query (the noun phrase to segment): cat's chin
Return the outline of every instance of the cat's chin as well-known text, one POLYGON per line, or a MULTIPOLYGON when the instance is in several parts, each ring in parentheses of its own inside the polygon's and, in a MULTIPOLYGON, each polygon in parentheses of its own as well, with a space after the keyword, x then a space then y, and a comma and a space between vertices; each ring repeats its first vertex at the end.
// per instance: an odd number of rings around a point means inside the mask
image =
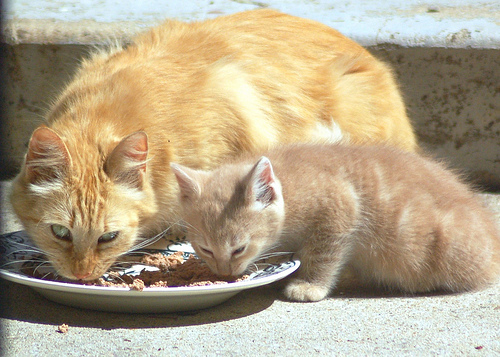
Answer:
POLYGON ((71 273, 64 273, 60 271, 57 271, 58 275, 64 278, 69 280, 85 282, 92 281, 98 279, 103 276, 104 272, 103 274, 92 274, 88 276, 77 276, 71 273))
POLYGON ((109 267, 103 270, 102 268, 94 267, 91 273, 87 274, 80 274, 73 272, 71 268, 59 267, 55 266, 58 275, 67 279, 77 281, 81 281, 86 282, 95 280, 100 278, 108 271, 109 267))
POLYGON ((244 274, 247 273, 251 264, 251 262, 243 262, 245 263, 241 263, 231 269, 231 275, 234 276, 239 276, 244 274))

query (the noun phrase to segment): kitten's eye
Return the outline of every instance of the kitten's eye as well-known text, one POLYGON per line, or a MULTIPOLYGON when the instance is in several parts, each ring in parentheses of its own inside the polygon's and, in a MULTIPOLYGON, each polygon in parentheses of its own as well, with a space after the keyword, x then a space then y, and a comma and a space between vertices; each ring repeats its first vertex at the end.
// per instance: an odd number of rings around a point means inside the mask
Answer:
POLYGON ((114 232, 109 232, 104 234, 99 237, 98 242, 99 243, 107 243, 117 238, 119 234, 119 232, 117 231, 112 231, 114 232))
POLYGON ((245 250, 246 246, 243 246, 233 251, 232 255, 235 256, 240 254, 245 250))
POLYGON ((200 248, 204 253, 208 255, 213 256, 213 252, 211 250, 201 247, 200 248))
POLYGON ((72 242, 72 236, 70 230, 66 227, 58 224, 55 224, 51 225, 51 230, 54 236, 58 239, 70 242, 71 240, 72 242))

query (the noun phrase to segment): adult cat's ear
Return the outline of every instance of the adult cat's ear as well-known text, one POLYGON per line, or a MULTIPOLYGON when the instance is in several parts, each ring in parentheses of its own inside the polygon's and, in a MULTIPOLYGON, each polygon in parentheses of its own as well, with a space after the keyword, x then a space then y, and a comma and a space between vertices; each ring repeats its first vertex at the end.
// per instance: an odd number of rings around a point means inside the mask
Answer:
POLYGON ((142 189, 144 183, 146 171, 148 151, 148 138, 146 133, 142 131, 138 131, 122 139, 109 156, 105 165, 105 171, 113 181, 129 186, 133 188, 142 189))
POLYGON ((274 173, 270 160, 266 157, 262 157, 253 167, 250 172, 250 179, 247 191, 247 197, 249 197, 251 203, 255 209, 260 210, 264 209, 275 201, 280 193, 280 188, 274 173))
POLYGON ((201 189, 199 184, 196 179, 196 171, 175 163, 171 163, 170 166, 175 176, 180 188, 181 199, 192 199, 198 197, 201 193, 201 189))
POLYGON ((71 162, 70 156, 66 146, 58 134, 55 131, 43 125, 36 129, 33 133, 29 143, 28 150, 25 161, 26 173, 26 178, 28 182, 32 183, 49 182, 59 180, 66 174, 71 162))

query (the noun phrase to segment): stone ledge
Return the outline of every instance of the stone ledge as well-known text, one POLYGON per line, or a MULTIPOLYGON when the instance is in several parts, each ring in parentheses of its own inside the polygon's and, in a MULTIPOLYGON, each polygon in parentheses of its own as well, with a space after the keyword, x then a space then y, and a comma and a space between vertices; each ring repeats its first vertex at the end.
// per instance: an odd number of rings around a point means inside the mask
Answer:
POLYGON ((312 1, 296 0, 280 1, 276 0, 260 1, 241 0, 187 1, 179 0, 140 2, 129 2, 126 6, 119 0, 91 0, 83 2, 42 0, 29 1, 12 1, 8 4, 6 14, 7 24, 5 29, 7 40, 10 44, 23 43, 79 44, 101 43, 104 38, 127 38, 143 28, 157 24, 167 18, 174 18, 184 20, 201 20, 238 11, 267 7, 276 9, 294 15, 313 19, 335 28, 366 46, 389 44, 407 47, 432 47, 500 49, 500 3, 469 0, 437 0, 427 3, 416 0, 408 0, 404 2, 397 0, 360 0, 338 4, 327 1, 312 1))

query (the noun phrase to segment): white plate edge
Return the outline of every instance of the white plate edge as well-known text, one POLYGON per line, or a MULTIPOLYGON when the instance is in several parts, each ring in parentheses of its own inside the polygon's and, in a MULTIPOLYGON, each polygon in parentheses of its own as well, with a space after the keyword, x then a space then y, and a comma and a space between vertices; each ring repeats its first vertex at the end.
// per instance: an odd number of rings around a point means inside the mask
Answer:
POLYGON ((191 294, 212 294, 220 292, 228 292, 236 290, 240 291, 265 285, 282 279, 296 271, 300 265, 300 260, 290 260, 294 265, 278 273, 263 277, 225 284, 201 286, 161 288, 146 288, 141 291, 131 290, 130 288, 110 287, 79 285, 68 283, 36 279, 13 272, 0 269, 0 277, 10 281, 34 288, 41 289, 47 289, 75 293, 90 295, 113 295, 118 296, 126 294, 128 296, 132 294, 152 296, 173 296, 191 294))

